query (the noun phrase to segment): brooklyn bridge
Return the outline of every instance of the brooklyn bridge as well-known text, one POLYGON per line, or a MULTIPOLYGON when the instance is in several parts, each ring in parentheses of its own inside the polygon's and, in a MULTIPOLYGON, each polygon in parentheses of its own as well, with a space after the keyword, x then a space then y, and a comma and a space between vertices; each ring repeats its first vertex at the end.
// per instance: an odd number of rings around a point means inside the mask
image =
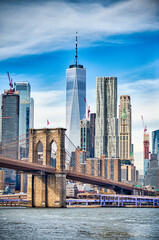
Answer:
MULTIPOLYGON (((66 154, 68 154, 68 150, 65 147, 66 129, 62 128, 58 128, 54 129, 50 128, 45 128, 41 129, 30 129, 29 134, 27 138, 29 145, 29 157, 28 161, 17 159, 9 158, 2 154, 8 149, 12 147, 12 144, 7 144, 2 147, 0 161, 0 168, 12 169, 18 171, 27 173, 28 178, 27 181, 27 201, 28 207, 66 207, 66 179, 80 182, 98 186, 102 188, 113 189, 116 193, 121 194, 119 193, 130 195, 134 194, 139 195, 147 195, 149 194, 148 190, 143 189, 135 187, 129 184, 123 183, 118 181, 114 181, 104 178, 102 174, 99 176, 94 176, 89 172, 75 171, 70 168, 66 168, 66 154), (51 166, 51 147, 53 142, 55 142, 57 147, 56 158, 56 167, 51 166), (43 146, 43 159, 42 164, 39 164, 38 157, 38 146, 41 142, 43 146)), ((20 142, 22 140, 17 140, 16 144, 20 142)))

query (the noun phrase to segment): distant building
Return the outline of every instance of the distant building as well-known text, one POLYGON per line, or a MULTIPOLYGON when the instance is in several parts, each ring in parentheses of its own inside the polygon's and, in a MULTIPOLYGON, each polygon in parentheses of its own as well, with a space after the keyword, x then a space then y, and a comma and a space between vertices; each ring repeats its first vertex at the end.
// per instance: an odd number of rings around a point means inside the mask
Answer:
POLYGON ((158 162, 158 166, 159 164, 159 129, 152 132, 152 152, 153 154, 157 154, 158 162))
MULTIPOLYGON (((18 92, 20 97, 19 112, 19 140, 21 140, 27 138, 29 135, 29 128, 34 127, 34 100, 30 98, 31 89, 30 84, 27 82, 16 82, 15 84, 14 82, 15 91, 17 91, 18 92)), ((29 153, 29 147, 28 140, 24 140, 26 141, 22 141, 20 147, 20 158, 27 158, 29 153)))
POLYGON ((4 177, 5 173, 4 170, 0 169, 0 193, 3 193, 4 189, 4 177))
POLYGON ((96 158, 87 158, 86 161, 86 173, 90 175, 100 177, 101 175, 101 163, 100 159, 96 158))
POLYGON ((77 172, 80 172, 85 173, 86 169, 86 165, 87 151, 81 150, 81 148, 77 148, 75 152, 75 169, 73 169, 77 172))
POLYGON ((138 185, 145 186, 145 179, 144 175, 140 175, 139 173, 138 180, 138 185))
POLYGON ((150 185, 152 187, 156 187, 154 188, 159 189, 159 168, 158 163, 157 154, 151 154, 150 157, 149 166, 147 170, 147 175, 145 177, 145 183, 146 185, 150 185))
POLYGON ((90 154, 90 122, 86 119, 84 119, 80 121, 80 148, 85 151, 87 151, 87 156, 91 155, 90 154))
POLYGON ((101 161, 101 176, 105 178, 106 179, 112 180, 115 181, 121 181, 121 160, 118 158, 107 158, 106 156, 102 156, 100 157, 101 161))
POLYGON ((118 131, 117 110, 117 78, 115 77, 97 77, 96 80, 96 119, 95 140, 95 157, 99 157, 103 155, 105 155, 109 158, 116 157, 118 157, 118 131))
POLYGON ((91 113, 90 116, 90 157, 92 157, 92 159, 95 155, 95 127, 96 113, 91 113))
MULTIPOLYGON (((9 158, 18 159, 18 152, 19 144, 18 146, 19 136, 19 96, 18 92, 6 90, 2 95, 1 110, 1 125, 2 131, 1 129, 2 149, 2 155, 9 158)), ((15 183, 15 175, 13 170, 5 169, 5 186, 11 183, 15 183)), ((18 174, 16 177, 18 182, 19 177, 18 174)))
MULTIPOLYGON (((66 71, 66 127, 67 131, 66 133, 68 137, 73 143, 76 147, 81 145, 80 144, 80 120, 84 119, 85 118, 86 110, 85 100, 83 99, 86 99, 86 69, 82 67, 84 66, 78 64, 77 61, 78 56, 77 55, 77 35, 76 38, 76 49, 75 64, 69 66, 69 67, 66 71)), ((71 152, 75 150, 70 141, 66 141, 66 148, 69 152, 71 155, 71 152)))
POLYGON ((78 190, 77 185, 74 183, 68 183, 66 186, 66 197, 73 197, 77 198, 78 190))
POLYGON ((127 183, 135 185, 138 183, 138 171, 136 170, 136 166, 135 166, 132 164, 129 165, 125 164, 121 166, 121 181, 127 183))
POLYGON ((149 133, 145 132, 144 133, 144 139, 143 143, 144 151, 144 175, 148 174, 147 173, 147 170, 149 166, 149 133))
POLYGON ((122 95, 121 97, 120 95, 119 115, 119 156, 121 160, 130 160, 132 163, 133 150, 132 152, 131 134, 131 120, 132 122, 131 115, 131 100, 130 96, 126 95, 122 95))

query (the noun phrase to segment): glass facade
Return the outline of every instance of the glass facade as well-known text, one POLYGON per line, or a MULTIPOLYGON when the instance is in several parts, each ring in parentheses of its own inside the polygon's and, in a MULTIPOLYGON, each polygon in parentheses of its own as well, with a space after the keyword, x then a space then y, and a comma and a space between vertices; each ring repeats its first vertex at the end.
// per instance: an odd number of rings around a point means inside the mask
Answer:
MULTIPOLYGON (((18 159, 18 150, 19 146, 17 141, 19 140, 18 135, 19 137, 19 94, 12 91, 11 95, 9 90, 4 92, 5 93, 1 95, 1 134, 2 146, 3 146, 7 145, 8 146, 3 148, 2 153, 3 157, 13 158, 14 159, 18 159), (12 144, 9 148, 8 144, 9 145, 12 144)), ((6 169, 5 170, 5 188, 10 183, 15 183, 15 179, 16 181, 16 189, 19 185, 17 187, 17 183, 19 183, 19 177, 15 172, 14 170, 6 169)))
POLYGON ((90 153, 90 122, 86 119, 84 119, 80 121, 80 148, 83 150, 87 151, 87 154, 89 157, 90 153))
MULTIPOLYGON (((67 132, 66 134, 76 147, 81 145, 80 144, 80 120, 85 119, 86 107, 84 99, 85 97, 86 99, 86 69, 82 68, 84 67, 80 65, 74 66, 76 65, 71 65, 66 71, 66 126, 67 132)), ((66 144, 66 148, 70 153, 75 150, 73 146, 68 141, 66 144)))
POLYGON ((144 159, 144 176, 147 175, 147 170, 149 167, 149 159, 144 159))
MULTIPOLYGON (((20 96, 19 115, 19 138, 20 140, 25 138, 26 137, 28 137, 28 132, 30 127, 34 127, 33 126, 33 115, 34 103, 33 98, 31 101, 30 95, 31 87, 30 89, 30 84, 27 82, 17 82, 13 85, 15 85, 15 91, 17 91, 18 92, 20 96), (30 125, 31 122, 31 126, 30 125), (26 136, 25 135, 26 133, 26 136)), ((21 146, 20 153, 20 157, 23 158, 28 157, 28 147, 27 140, 25 144, 23 141, 21 146)))
POLYGON ((159 164, 159 129, 152 132, 152 152, 153 154, 157 154, 158 162, 158 166, 159 164))

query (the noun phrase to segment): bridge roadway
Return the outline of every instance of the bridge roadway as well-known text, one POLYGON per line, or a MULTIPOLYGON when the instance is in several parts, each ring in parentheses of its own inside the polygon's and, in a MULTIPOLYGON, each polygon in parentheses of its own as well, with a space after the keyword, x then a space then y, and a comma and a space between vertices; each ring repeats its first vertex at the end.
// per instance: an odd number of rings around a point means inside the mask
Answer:
MULTIPOLYGON (((96 177, 91 175, 87 175, 82 173, 69 171, 70 170, 65 170, 66 174, 66 178, 70 180, 74 180, 77 181, 94 185, 97 185, 101 187, 114 189, 117 193, 118 192, 122 190, 126 191, 129 193, 133 192, 134 190, 141 191, 141 190, 140 188, 133 187, 132 185, 123 183, 121 182, 116 182, 111 180, 105 179, 101 177, 96 177)), ((44 174, 48 175, 49 174, 53 174, 56 172, 56 168, 51 166, 43 165, 38 164, 24 161, 20 160, 17 160, 8 158, 0 157, 0 167, 5 168, 13 169, 19 171, 23 171, 28 173, 39 174, 44 174)), ((144 191, 145 193, 149 191, 146 190, 142 190, 143 191, 144 191)))

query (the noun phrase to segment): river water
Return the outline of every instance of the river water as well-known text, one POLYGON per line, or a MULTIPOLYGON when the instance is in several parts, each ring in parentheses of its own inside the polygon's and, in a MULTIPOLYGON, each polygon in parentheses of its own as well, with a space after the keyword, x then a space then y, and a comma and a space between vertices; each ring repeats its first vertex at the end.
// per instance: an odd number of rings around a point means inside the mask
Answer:
POLYGON ((66 240, 101 239, 133 239, 131 240, 159 239, 159 209, 129 208, 77 208, 57 209, 21 208, 0 208, 0 240, 6 239, 9 240, 13 239, 18 240, 32 239, 34 240, 45 239, 66 240))

